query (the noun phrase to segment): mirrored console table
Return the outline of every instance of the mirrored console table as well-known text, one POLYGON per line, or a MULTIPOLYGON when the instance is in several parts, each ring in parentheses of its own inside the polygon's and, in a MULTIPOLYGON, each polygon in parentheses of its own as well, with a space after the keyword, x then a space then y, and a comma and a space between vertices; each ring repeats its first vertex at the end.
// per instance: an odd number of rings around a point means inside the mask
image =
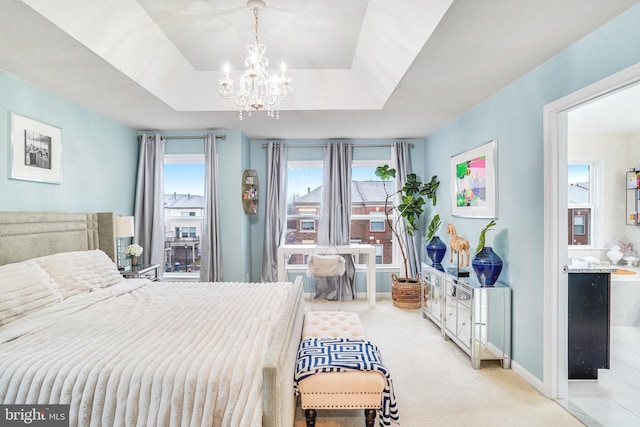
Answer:
POLYGON ((446 265, 432 266, 422 262, 422 270, 424 278, 422 293, 422 312, 424 317, 429 319, 438 326, 444 339, 453 341, 470 356, 473 369, 479 369, 483 360, 500 360, 503 369, 510 369, 511 358, 511 288, 498 282, 492 287, 481 287, 472 271, 469 277, 457 277, 447 273, 446 265))

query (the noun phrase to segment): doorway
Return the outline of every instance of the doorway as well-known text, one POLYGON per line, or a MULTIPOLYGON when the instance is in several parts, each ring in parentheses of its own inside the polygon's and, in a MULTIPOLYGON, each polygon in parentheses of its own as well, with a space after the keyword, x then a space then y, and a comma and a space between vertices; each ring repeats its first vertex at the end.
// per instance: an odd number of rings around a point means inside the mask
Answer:
POLYGON ((545 106, 544 111, 544 165, 545 171, 544 190, 545 194, 544 285, 544 392, 547 397, 554 399, 568 399, 569 389, 567 358, 567 316, 567 282, 568 278, 562 268, 568 264, 568 248, 567 237, 569 233, 567 185, 569 112, 606 96, 640 83, 640 64, 637 64, 545 106))

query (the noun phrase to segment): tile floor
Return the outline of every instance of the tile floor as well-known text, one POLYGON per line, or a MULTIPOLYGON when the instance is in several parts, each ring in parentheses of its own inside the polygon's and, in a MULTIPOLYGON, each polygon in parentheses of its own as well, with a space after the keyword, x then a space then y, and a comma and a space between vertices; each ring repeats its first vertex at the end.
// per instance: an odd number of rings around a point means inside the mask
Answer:
POLYGON ((617 427, 640 426, 640 327, 634 326, 616 326, 611 328, 611 365, 609 370, 599 370, 598 380, 589 381, 579 380, 569 381, 569 399, 562 404, 586 425, 590 427, 617 427))

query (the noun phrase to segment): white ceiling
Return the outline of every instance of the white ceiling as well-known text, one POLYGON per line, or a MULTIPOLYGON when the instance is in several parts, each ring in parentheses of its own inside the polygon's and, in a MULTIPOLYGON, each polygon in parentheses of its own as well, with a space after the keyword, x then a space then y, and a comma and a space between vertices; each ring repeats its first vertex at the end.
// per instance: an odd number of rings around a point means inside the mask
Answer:
POLYGON ((282 138, 423 138, 639 1, 635 0, 395 0, 267 0, 267 8, 260 16, 259 36, 272 66, 286 60, 295 89, 290 110, 282 111, 278 121, 258 112, 240 122, 237 113, 221 108, 216 86, 224 62, 228 60, 237 71, 242 67, 246 45, 253 41, 253 17, 243 0, 0 0, 0 68, 135 129, 240 129, 251 139, 282 138))
POLYGON ((606 94, 569 112, 569 132, 579 134, 620 134, 624 135, 640 133, 640 84, 635 84, 610 94, 606 94))

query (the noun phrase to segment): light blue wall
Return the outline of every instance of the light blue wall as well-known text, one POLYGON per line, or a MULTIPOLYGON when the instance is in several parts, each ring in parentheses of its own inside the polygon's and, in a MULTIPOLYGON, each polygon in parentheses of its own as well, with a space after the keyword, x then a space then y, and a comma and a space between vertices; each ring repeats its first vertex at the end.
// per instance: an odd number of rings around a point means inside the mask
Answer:
POLYGON ((249 217, 254 215, 245 215, 242 205, 241 177, 244 169, 249 167, 247 160, 248 140, 240 131, 225 131, 227 140, 217 142, 218 162, 219 198, 221 239, 223 263, 223 273, 225 281, 246 281, 250 260, 249 249, 246 245, 249 239, 249 217))
POLYGON ((98 211, 111 211, 116 214, 131 215, 133 211, 137 157, 136 131, 118 124, 1 70, 0 71, 0 210, 19 211, 39 210, 77 212, 98 211), (9 179, 10 125, 11 112, 61 128, 62 138, 62 184, 58 185, 9 179))
MULTIPOLYGON (((543 191, 543 106, 551 102, 640 61, 640 6, 636 6, 492 96, 428 138, 425 156, 425 168, 441 176, 441 194, 451 194, 449 167, 451 156, 479 145, 494 138, 498 140, 499 216, 495 230, 488 233, 487 243, 507 262, 500 279, 513 287, 513 360, 539 379, 543 378, 543 209, 545 201, 543 191)), ((488 219, 452 218, 449 200, 438 205, 437 211, 443 218, 443 223, 454 222, 461 236, 466 237, 475 248, 480 230, 488 219)))

